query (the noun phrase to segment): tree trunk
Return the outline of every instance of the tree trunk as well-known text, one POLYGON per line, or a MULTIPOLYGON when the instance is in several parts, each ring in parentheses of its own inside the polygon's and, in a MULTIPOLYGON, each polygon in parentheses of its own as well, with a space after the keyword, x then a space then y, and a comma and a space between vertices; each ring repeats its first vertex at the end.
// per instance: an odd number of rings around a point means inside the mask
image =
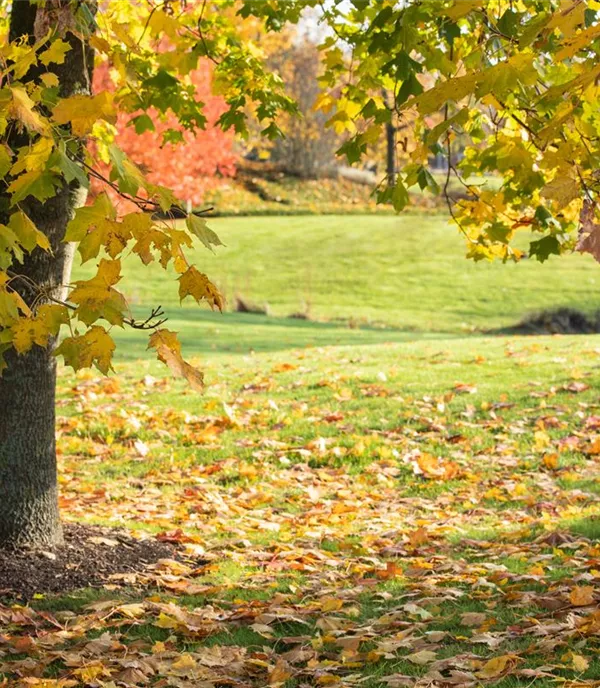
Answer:
POLYGON ((386 170, 388 182, 390 186, 394 186, 396 181, 396 129, 394 125, 388 122, 386 125, 386 170))
MULTIPOLYGON (((0 378, 0 547, 47 546, 61 541, 62 534, 59 520, 55 441, 55 400, 56 366, 53 341, 46 349, 36 346, 23 356, 11 351, 4 355, 8 366, 0 378)), ((25 260, 23 265, 12 265, 13 272, 27 277, 54 297, 64 297, 64 285, 68 283, 74 248, 62 242, 66 227, 76 207, 85 202, 85 190, 74 182, 66 186, 54 197, 41 204, 31 197, 20 203, 20 207, 49 239, 52 249, 52 254, 36 248, 25 260)), ((26 0, 13 1, 10 25, 10 40, 23 36, 34 43, 36 31, 44 34, 47 28, 65 24, 65 9, 58 0, 37 3, 26 0)), ((51 65, 59 80, 60 97, 91 93, 93 53, 88 44, 69 32, 62 38, 72 45, 63 65, 51 65)), ((11 281, 15 288, 30 306, 37 293, 18 278, 11 281)), ((7 142, 12 151, 31 142, 26 133, 20 132, 9 136, 7 142)), ((0 222, 5 223, 10 213, 5 195, 0 201, 0 222)), ((29 81, 37 79, 39 72, 35 66, 25 78, 29 81)), ((89 0, 89 10, 95 11, 95 0, 89 0)), ((75 11, 79 3, 73 3, 71 9, 75 11)))

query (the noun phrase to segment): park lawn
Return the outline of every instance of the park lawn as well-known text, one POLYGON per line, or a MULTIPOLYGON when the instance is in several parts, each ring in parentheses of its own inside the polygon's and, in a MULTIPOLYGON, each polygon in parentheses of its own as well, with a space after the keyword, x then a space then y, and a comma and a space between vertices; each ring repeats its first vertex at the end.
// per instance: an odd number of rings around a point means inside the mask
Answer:
MULTIPOLYGON (((600 417, 598 397, 600 336, 509 337, 467 334, 462 322, 483 331, 516 322, 527 309, 564 304, 595 307, 588 294, 594 266, 576 257, 545 266, 473 266, 464 262, 457 238, 437 219, 420 224, 384 218, 343 218, 302 219, 222 220, 214 225, 231 248, 230 274, 264 264, 260 288, 273 302, 274 317, 234 313, 201 315, 189 306, 178 314, 162 286, 136 271, 132 283, 145 288, 138 308, 162 303, 174 316, 168 326, 181 332, 186 354, 206 372, 207 393, 195 394, 144 352, 144 336, 128 331, 116 337, 125 350, 112 376, 61 371, 58 404, 58 437, 62 509, 65 520, 126 528, 178 540, 199 563, 163 562, 153 569, 109 582, 104 588, 32 599, 24 609, 14 605, 0 640, 0 670, 11 685, 51 687, 136 685, 211 686, 405 686, 437 684, 516 686, 590 686, 600 673, 597 600, 600 571, 600 417), (315 265, 314 301, 320 321, 283 319, 295 303, 294 264, 315 265), (398 275, 419 277, 406 285, 407 297, 398 278, 396 299, 386 295, 386 272, 376 270, 397 247, 398 275), (329 234, 335 228, 348 239, 336 253, 329 234), (322 269, 351 280, 341 291, 322 269), (352 317, 371 323, 358 328, 334 319, 352 317), (501 269, 524 276, 518 284, 504 279, 501 269), (441 310, 452 293, 463 305, 441 310), (450 264, 457 270, 450 285, 442 275, 450 264), (418 252, 423 236, 436 252, 418 252), (371 283, 379 298, 363 304, 371 283)), ((224 270, 222 261, 200 253, 204 266, 224 270)))
MULTIPOLYGON (((218 248, 215 256, 201 247, 192 252, 193 263, 217 282, 227 298, 229 311, 234 309, 236 294, 254 305, 267 306, 271 318, 212 314, 187 300, 180 309, 175 275, 170 272, 167 281, 159 265, 143 266, 135 256, 126 259, 123 273, 127 275, 120 284, 139 317, 147 315, 153 306, 162 305, 170 317, 169 327, 180 331, 188 352, 244 350, 246 332, 251 337, 245 350, 256 349, 261 339, 264 346, 302 346, 307 344, 381 342, 394 338, 464 334, 471 331, 487 331, 514 325, 524 316, 540 309, 568 306, 586 311, 597 308, 593 296, 600 282, 597 265, 590 256, 573 255, 551 259, 543 265, 527 259, 518 264, 476 263, 465 260, 465 243, 455 228, 447 223, 443 216, 404 215, 397 216, 322 216, 261 218, 216 218, 209 223, 227 246, 218 248), (283 319, 297 313, 308 315, 312 323, 283 319), (347 325, 370 328, 359 334, 347 333, 347 325)), ((144 338, 126 331, 127 357, 143 356, 144 338)), ((76 270, 75 277, 93 273, 95 260, 76 270)))

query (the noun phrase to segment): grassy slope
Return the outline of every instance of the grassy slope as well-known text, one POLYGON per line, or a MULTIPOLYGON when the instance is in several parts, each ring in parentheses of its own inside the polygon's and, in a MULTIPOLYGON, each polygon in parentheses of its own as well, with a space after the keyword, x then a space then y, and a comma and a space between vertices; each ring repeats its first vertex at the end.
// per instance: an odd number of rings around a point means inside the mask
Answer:
MULTIPOLYGON (((358 184, 343 178, 303 179, 264 169, 262 165, 255 165, 233 179, 224 179, 212 189, 206 191, 201 208, 214 208, 213 212, 221 216, 280 215, 343 214, 395 214, 391 206, 376 204, 372 186, 358 184), (244 183, 251 180, 272 200, 264 200, 254 191, 250 191, 244 183)), ((446 212, 446 202, 441 192, 437 197, 415 186, 410 189, 410 206, 424 213, 437 209, 446 212)), ((501 183, 501 179, 496 177, 479 178, 471 177, 464 181, 485 188, 497 188, 501 183)), ((462 183, 451 176, 448 190, 452 195, 465 191, 462 183)), ((443 188, 446 182, 446 173, 432 172, 439 186, 443 188)))
MULTIPOLYGON (((140 315, 147 313, 152 305, 163 304, 171 318, 169 327, 180 331, 188 354, 222 351, 248 352, 329 343, 347 344, 398 341, 426 336, 459 335, 474 329, 487 330, 514 324, 524 315, 537 309, 568 305, 588 311, 597 308, 598 269, 592 258, 575 255, 552 260, 543 265, 530 261, 507 265, 470 262, 464 259, 465 247, 455 228, 438 216, 349 216, 254 218, 224 218, 210 221, 226 245, 215 256, 198 247, 192 260, 221 286, 231 305, 237 293, 250 302, 268 305, 272 318, 238 314, 212 314, 190 302, 179 308, 176 282, 168 282, 159 266, 144 267, 135 259, 128 260, 122 286, 140 315), (285 320, 285 316, 307 310, 313 321, 285 320), (347 328, 347 322, 368 326, 358 331, 347 328)), ((146 341, 141 333, 127 332, 118 338, 127 342, 126 358, 141 357, 146 341)), ((76 269, 76 275, 91 273, 90 267, 76 269)))

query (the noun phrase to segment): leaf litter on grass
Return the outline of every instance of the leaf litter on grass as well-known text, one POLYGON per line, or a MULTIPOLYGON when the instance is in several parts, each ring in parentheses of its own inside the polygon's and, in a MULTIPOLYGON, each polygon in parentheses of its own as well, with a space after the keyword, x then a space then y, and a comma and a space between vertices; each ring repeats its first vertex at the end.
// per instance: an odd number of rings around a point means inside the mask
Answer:
POLYGON ((600 410, 594 387, 596 352, 564 352, 554 367, 569 373, 531 385, 529 378, 539 347, 505 348, 496 364, 515 375, 500 395, 483 396, 483 361, 453 351, 429 356, 439 371, 437 388, 424 395, 424 384, 409 396, 404 372, 391 363, 382 374, 374 353, 352 353, 344 360, 337 349, 298 352, 235 363, 207 398, 183 394, 175 382, 126 372, 122 378, 98 378, 89 374, 64 379, 58 421, 63 515, 69 520, 151 531, 159 540, 181 544, 191 562, 165 558, 139 571, 109 576, 101 587, 58 597, 41 593, 28 600, 5 600, 0 607, 0 672, 5 685, 52 687, 83 686, 394 686, 565 685, 571 687, 599 685, 600 606, 600 410))

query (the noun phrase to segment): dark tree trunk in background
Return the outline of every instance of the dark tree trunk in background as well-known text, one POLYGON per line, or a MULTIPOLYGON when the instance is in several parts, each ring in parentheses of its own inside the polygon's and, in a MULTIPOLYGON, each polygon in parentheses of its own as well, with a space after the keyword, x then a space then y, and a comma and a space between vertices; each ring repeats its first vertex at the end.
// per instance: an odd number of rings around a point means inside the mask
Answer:
MULTIPOLYGON (((55 439, 55 401, 56 367, 53 342, 46 350, 36 345, 29 353, 22 356, 10 351, 4 355, 8 366, 0 378, 0 547, 45 546, 60 542, 62 537, 58 509, 55 439)), ((85 191, 74 182, 63 188, 57 196, 41 204, 31 197, 20 203, 20 207, 49 239, 53 253, 44 252, 37 247, 22 265, 16 263, 12 268, 13 272, 24 275, 56 297, 64 297, 63 285, 68 283, 74 247, 61 243, 66 227, 75 209, 85 201, 85 191)), ((93 54, 88 44, 68 32, 63 38, 72 45, 63 65, 51 65, 51 69, 58 77, 61 97, 91 93, 93 54)), ((48 27, 57 27, 58 11, 65 17, 64 1, 50 0, 37 4, 28 0, 14 0, 10 23, 10 40, 24 36, 34 43, 36 30, 44 35, 48 27)), ((31 142, 25 132, 11 134, 6 141, 13 151, 31 142)), ((23 280, 14 279, 11 283, 29 305, 36 293, 27 288, 23 280)), ((6 196, 0 198, 0 222, 5 223, 11 213, 6 196)), ((34 81, 39 74, 34 67, 25 79, 34 81)), ((95 0, 87 3, 92 13, 95 9, 95 0)), ((74 12, 79 3, 73 3, 71 8, 74 12)))
POLYGON ((386 170, 388 182, 391 186, 395 185, 396 175, 396 127, 391 123, 386 123, 386 150, 387 154, 386 159, 386 170))
POLYGON ((381 93, 386 107, 390 112, 390 121, 386 123, 385 129, 386 131, 386 171, 387 181, 390 186, 394 186, 396 181, 396 135, 397 129, 394 123, 394 98, 386 89, 382 89, 381 93))

